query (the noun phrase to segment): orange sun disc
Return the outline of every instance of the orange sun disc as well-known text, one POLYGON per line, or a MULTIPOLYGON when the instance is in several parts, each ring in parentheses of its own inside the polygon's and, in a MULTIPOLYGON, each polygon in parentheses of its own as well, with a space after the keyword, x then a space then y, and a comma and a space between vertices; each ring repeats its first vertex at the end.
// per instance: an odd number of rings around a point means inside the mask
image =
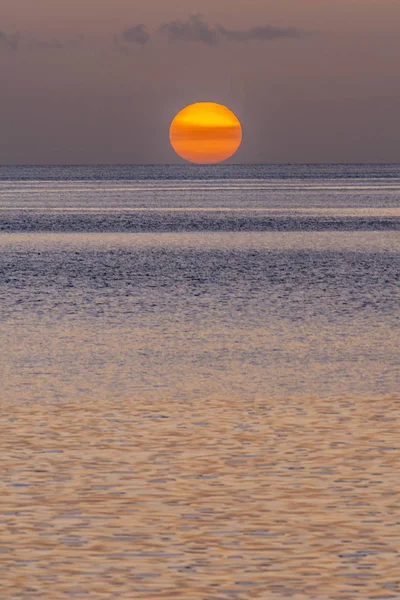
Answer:
POLYGON ((200 102, 190 105, 179 112, 172 121, 169 134, 172 147, 179 156, 186 160, 194 163, 203 164, 219 163, 231 157, 240 147, 242 140, 242 130, 240 122, 234 113, 225 106, 211 102, 200 102))

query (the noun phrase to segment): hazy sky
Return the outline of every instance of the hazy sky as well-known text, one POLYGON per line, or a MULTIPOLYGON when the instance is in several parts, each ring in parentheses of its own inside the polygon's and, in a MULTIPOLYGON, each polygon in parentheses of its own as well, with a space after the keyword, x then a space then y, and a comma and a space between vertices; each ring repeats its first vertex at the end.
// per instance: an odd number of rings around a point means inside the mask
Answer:
POLYGON ((203 100, 221 102, 233 110, 242 122, 244 135, 243 145, 231 162, 400 162, 400 0, 56 0, 0 0, 0 164, 75 163, 164 163, 181 162, 169 146, 168 129, 173 116, 188 103, 203 100))

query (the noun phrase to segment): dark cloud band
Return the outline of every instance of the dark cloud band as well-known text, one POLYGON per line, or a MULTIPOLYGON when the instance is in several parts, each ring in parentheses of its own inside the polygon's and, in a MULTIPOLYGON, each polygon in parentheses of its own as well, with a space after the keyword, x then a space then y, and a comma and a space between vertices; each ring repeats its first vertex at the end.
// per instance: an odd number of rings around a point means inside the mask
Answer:
MULTIPOLYGON (((221 41, 236 42, 244 43, 254 41, 267 42, 287 38, 303 38, 310 34, 304 30, 290 27, 282 28, 269 25, 257 26, 247 29, 229 29, 219 24, 212 27, 201 14, 194 14, 189 16, 187 20, 174 20, 163 24, 158 28, 157 33, 166 36, 169 42, 198 43, 213 47, 217 46, 221 41)), ((81 34, 70 40, 64 41, 53 38, 45 40, 30 39, 25 37, 20 38, 18 34, 10 35, 0 29, 0 47, 15 51, 27 48, 49 51, 58 50, 81 43, 84 38, 81 34)), ((113 36, 114 42, 120 51, 130 55, 133 51, 134 47, 147 45, 151 39, 151 35, 144 24, 136 24, 123 30, 118 34, 113 36)))

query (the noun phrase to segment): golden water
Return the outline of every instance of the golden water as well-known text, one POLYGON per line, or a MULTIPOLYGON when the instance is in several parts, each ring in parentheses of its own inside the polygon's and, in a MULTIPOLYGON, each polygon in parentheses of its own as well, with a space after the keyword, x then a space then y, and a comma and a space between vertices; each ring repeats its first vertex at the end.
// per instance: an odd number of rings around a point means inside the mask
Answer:
POLYGON ((400 597, 399 556, 400 543, 399 402, 394 398, 323 401, 316 398, 270 402, 266 399, 219 398, 205 402, 135 402, 132 397, 112 402, 95 398, 90 401, 11 405, 4 400, 1 405, 1 566, 0 589, 2 598, 114 598, 180 598, 188 600, 294 598, 396 598, 400 597))

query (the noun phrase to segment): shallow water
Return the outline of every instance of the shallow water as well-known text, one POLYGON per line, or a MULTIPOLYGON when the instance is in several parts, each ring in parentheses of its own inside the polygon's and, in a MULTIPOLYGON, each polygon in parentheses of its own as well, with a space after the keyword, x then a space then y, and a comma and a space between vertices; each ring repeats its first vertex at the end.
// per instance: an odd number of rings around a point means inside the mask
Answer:
POLYGON ((125 598, 178 598, 195 600, 400 598, 399 380, 398 341, 400 238, 400 167, 370 166, 185 168, 181 167, 0 168, 0 321, 2 493, 0 499, 0 596, 6 598, 125 598))

